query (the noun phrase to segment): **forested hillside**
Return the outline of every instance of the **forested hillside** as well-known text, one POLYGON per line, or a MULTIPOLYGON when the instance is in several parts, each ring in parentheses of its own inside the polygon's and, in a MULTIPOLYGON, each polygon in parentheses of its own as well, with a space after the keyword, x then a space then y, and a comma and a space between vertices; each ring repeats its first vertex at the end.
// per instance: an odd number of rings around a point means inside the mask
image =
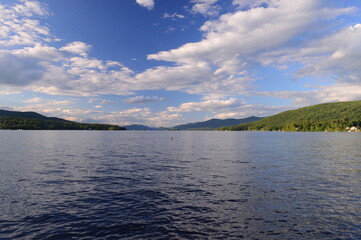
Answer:
POLYGON ((227 130, 250 131, 254 130, 277 131, 346 131, 353 127, 361 128, 361 101, 353 101, 351 102, 342 102, 321 104, 283 112, 263 119, 255 122, 236 125, 236 126, 220 128, 219 130, 227 130))
POLYGON ((12 111, 0 110, 0 129, 13 129, 36 130, 125 130, 125 129, 116 125, 102 124, 91 124, 74 122, 59 118, 47 117, 37 113, 33 112, 18 112, 12 111))

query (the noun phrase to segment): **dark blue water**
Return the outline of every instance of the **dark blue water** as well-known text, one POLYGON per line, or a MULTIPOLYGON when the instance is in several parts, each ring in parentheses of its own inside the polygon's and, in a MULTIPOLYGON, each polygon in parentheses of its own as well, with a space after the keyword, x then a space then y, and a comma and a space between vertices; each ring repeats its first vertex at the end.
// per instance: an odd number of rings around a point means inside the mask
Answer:
POLYGON ((69 131, 0 131, 0 239, 243 239, 361 239, 361 133, 287 133, 265 132, 137 132, 69 131))

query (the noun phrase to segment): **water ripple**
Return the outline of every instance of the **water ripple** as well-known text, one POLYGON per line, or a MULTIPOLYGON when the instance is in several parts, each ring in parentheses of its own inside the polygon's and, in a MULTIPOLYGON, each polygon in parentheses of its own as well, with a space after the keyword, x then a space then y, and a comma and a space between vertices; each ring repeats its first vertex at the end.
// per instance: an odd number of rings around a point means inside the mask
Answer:
POLYGON ((0 239, 352 239, 360 239, 361 219, 361 165, 359 152, 361 135, 337 133, 311 133, 307 134, 285 133, 161 132, 111 132, 25 131, 19 132, 4 131, 0 137, 8 140, 0 141, 1 160, 0 165, 0 210, 0 239), (176 139, 169 141, 169 133, 176 139))

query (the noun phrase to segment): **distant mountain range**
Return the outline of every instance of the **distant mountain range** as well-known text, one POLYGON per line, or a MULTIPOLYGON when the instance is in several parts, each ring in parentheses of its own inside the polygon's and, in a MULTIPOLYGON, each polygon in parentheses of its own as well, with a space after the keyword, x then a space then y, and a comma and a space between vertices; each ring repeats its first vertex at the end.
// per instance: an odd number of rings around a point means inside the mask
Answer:
POLYGON ((81 123, 70 121, 64 119, 53 117, 47 117, 35 112, 22 112, 14 111, 0 110, 0 129, 15 129, 38 130, 126 130, 121 127, 116 125, 102 124, 95 124, 81 123))
POLYGON ((361 101, 326 103, 283 112, 275 115, 263 118, 254 116, 241 119, 212 119, 205 121, 179 125, 169 128, 155 128, 142 125, 130 125, 122 127, 116 125, 102 124, 80 123, 53 117, 47 117, 35 112, 18 112, 14 111, 0 110, 0 129, 26 129, 41 130, 45 129, 64 130, 154 130, 215 130, 262 131, 360 131, 361 127, 361 101))
POLYGON ((123 127, 127 129, 125 130, 163 130, 159 128, 150 127, 143 125, 134 124, 132 125, 127 125, 123 127))
POLYGON ((202 122, 198 122, 175 126, 171 128, 158 128, 135 124, 122 127, 114 125, 104 124, 84 123, 80 123, 54 117, 47 117, 35 112, 20 112, 16 111, 0 110, 0 129, 27 129, 42 130, 46 129, 63 130, 69 129, 72 130, 81 130, 85 129, 100 130, 167 130, 214 130, 219 127, 236 125, 242 123, 246 123, 263 119, 258 117, 252 117, 240 119, 212 119, 202 122))
POLYGON ((168 128, 161 127, 161 128, 150 127, 143 125, 135 125, 137 124, 124 126, 127 130, 214 130, 221 127, 228 126, 233 126, 242 123, 246 123, 256 121, 257 121, 263 118, 259 117, 255 117, 254 116, 250 117, 241 119, 211 119, 206 121, 200 122, 190 123, 176 126, 168 128))
POLYGON ((187 124, 179 125, 173 127, 170 129, 177 130, 213 130, 222 127, 232 126, 237 125, 243 123, 247 123, 257 121, 263 119, 260 117, 251 116, 251 117, 240 119, 235 119, 231 118, 229 119, 211 119, 206 121, 200 122, 191 123, 187 124))
POLYGON ((320 104, 283 112, 251 123, 245 123, 230 127, 222 127, 217 130, 227 130, 250 131, 254 130, 275 131, 359 131, 361 128, 361 101, 351 101, 349 102, 340 102, 320 104))

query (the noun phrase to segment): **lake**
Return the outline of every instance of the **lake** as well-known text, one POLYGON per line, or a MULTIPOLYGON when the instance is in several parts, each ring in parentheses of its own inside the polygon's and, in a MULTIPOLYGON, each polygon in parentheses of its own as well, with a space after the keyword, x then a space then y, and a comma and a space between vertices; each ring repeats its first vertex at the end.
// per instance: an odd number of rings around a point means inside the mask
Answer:
POLYGON ((0 135, 0 239, 243 239, 361 239, 361 133, 232 132, 173 131, 11 131, 1 130, 0 135))

